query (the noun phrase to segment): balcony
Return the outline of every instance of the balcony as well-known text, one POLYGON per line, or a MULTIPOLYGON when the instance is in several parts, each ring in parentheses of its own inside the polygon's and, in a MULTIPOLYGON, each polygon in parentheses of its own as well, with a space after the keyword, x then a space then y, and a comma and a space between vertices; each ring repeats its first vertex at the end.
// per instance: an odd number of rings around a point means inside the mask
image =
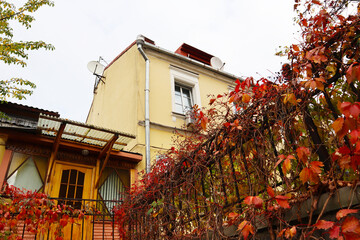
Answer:
MULTIPOLYGON (((68 199, 50 198, 60 204, 66 203, 68 207, 74 208, 80 210, 84 210, 85 217, 81 219, 74 219, 74 221, 70 221, 66 226, 62 228, 64 240, 87 240, 91 239, 96 240, 106 240, 121 239, 119 231, 114 218, 114 214, 111 209, 122 202, 120 201, 92 200, 90 199, 68 199)), ((18 236, 25 240, 37 240, 35 239, 48 240, 55 239, 54 234, 54 224, 48 226, 46 230, 39 233, 34 233, 28 230, 28 224, 25 225, 26 219, 18 219, 17 226, 12 229, 7 225, 0 233, 0 239, 6 239, 6 236, 1 235, 11 231, 17 231, 18 236)), ((17 218, 16 214, 12 214, 12 218, 17 218)), ((1 196, 4 200, 7 197, 1 196)), ((2 214, 0 214, 0 219, 1 221, 2 214)))

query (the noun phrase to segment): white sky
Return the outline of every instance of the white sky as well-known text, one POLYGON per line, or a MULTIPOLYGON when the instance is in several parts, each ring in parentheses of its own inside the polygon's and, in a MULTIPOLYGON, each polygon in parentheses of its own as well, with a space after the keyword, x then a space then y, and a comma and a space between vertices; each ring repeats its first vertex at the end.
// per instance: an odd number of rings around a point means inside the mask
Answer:
MULTIPOLYGON (((36 20, 29 30, 15 25, 14 30, 15 40, 42 40, 55 46, 56 50, 52 51, 43 50, 30 52, 27 68, 10 66, 0 62, 0 79, 7 79, 11 77, 23 77, 38 84, 34 94, 19 103, 45 109, 59 112, 61 117, 84 122, 91 104, 93 93, 94 76, 87 70, 87 62, 97 60, 101 55, 108 63, 112 60, 141 34, 155 41, 156 45, 173 52, 184 42, 218 57, 225 63, 225 71, 240 76, 266 77, 279 70, 282 62, 287 61, 274 55, 279 46, 286 46, 298 41, 294 36, 296 29, 293 23, 293 0, 184 0, 180 1, 170 0, 102 0, 57 0, 54 7, 43 7, 35 14, 36 20)), ((10 0, 10 2, 21 2, 22 0, 10 0)))

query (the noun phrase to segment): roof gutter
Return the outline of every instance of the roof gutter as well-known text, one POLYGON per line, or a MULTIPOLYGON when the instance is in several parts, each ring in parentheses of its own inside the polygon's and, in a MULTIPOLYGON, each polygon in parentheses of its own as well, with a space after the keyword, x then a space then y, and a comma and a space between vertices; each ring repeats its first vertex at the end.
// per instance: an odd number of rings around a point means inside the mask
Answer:
POLYGON ((143 46, 168 55, 182 60, 193 64, 211 71, 224 76, 231 78, 235 80, 238 79, 241 81, 245 80, 243 78, 229 73, 221 70, 218 70, 208 65, 193 59, 187 57, 170 51, 165 49, 158 46, 156 46, 145 41, 143 41, 143 46))
POLYGON ((149 84, 149 70, 150 62, 142 47, 144 45, 146 45, 146 43, 143 36, 139 35, 137 38, 136 42, 138 49, 145 61, 145 148, 146 168, 146 172, 149 173, 150 171, 150 128, 149 109, 149 91, 150 93, 149 84))

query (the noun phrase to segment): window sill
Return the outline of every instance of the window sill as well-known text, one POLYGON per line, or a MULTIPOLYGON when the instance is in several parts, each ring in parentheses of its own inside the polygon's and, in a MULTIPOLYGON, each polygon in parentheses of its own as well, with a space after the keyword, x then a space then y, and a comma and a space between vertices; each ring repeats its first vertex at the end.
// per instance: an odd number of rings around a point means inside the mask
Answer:
POLYGON ((172 116, 186 120, 185 119, 185 114, 172 111, 172 116))

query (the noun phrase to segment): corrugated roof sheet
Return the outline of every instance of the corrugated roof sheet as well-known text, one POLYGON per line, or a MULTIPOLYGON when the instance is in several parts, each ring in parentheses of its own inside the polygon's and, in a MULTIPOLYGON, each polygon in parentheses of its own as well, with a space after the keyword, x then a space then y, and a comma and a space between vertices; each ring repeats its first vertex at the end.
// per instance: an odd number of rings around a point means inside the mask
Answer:
POLYGON ((37 129, 41 130, 41 133, 48 136, 56 137, 62 123, 66 124, 61 138, 67 140, 103 147, 108 142, 116 135, 118 135, 118 138, 114 144, 113 147, 114 150, 121 150, 136 136, 117 131, 99 127, 92 125, 69 120, 65 119, 58 118, 41 114, 38 122, 37 129))

